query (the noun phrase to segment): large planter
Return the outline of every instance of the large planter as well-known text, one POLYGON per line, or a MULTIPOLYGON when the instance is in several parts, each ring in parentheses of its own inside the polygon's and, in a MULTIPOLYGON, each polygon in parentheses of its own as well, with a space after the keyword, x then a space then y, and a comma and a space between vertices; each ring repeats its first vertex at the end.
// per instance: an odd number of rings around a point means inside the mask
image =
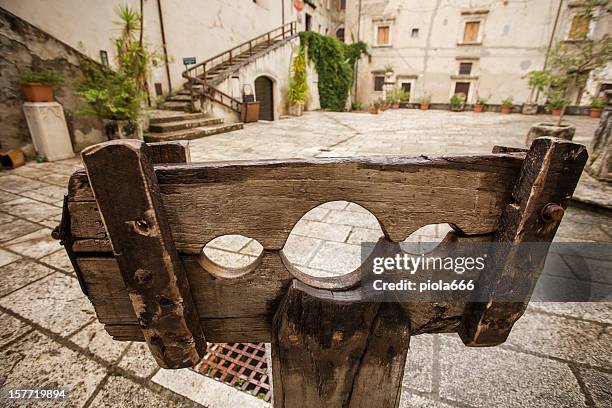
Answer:
POLYGON ((420 103, 420 110, 429 110, 429 105, 431 104, 427 103, 422 103, 424 102, 420 103))
POLYGON ((511 114, 513 109, 511 106, 501 106, 501 113, 504 114, 511 114))
POLYGON ((526 146, 530 147, 532 143, 536 138, 546 136, 555 137, 571 141, 573 138, 576 130, 574 126, 568 124, 559 126, 554 124, 548 123, 540 123, 532 126, 529 131, 525 142, 526 146))
POLYGON ((473 107, 473 111, 479 113, 480 113, 484 111, 484 105, 476 104, 473 107))
POLYGON ((124 139, 134 139, 143 140, 143 133, 142 126, 139 122, 135 122, 126 120, 117 120, 103 119, 105 134, 109 140, 124 139))
POLYGON ((563 109, 557 108, 553 108, 551 111, 552 116, 559 117, 561 114, 561 110, 563 109))
POLYGON ((521 113, 525 115, 536 115, 538 110, 538 105, 536 104, 530 104, 526 103, 522 105, 522 108, 521 113))
POLYGON ((304 103, 298 103, 294 104, 290 104, 289 109, 289 113, 291 116, 295 116, 299 117, 303 115, 304 105, 304 103))
POLYGON ((242 104, 241 117, 241 121, 244 123, 258 122, 259 118, 260 104, 259 100, 254 102, 243 102, 242 104))
POLYGON ((590 117, 593 118, 599 118, 603 115, 602 114, 603 109, 599 108, 591 108, 590 111, 590 117))
POLYGON ((27 83, 22 85, 25 95, 26 99, 30 102, 50 102, 54 101, 54 94, 53 87, 49 85, 41 83, 27 83))

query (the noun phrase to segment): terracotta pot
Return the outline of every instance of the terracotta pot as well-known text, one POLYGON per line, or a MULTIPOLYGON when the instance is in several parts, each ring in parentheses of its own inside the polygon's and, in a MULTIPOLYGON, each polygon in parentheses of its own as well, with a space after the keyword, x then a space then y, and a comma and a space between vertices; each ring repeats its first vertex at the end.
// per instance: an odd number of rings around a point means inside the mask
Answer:
POLYGON ((378 110, 375 106, 371 106, 369 110, 370 113, 373 114, 378 114, 378 110))
POLYGON ((399 109, 399 105, 400 107, 399 103, 395 103, 393 104, 392 105, 392 109, 399 109))
POLYGON ((387 105, 382 105, 380 109, 382 112, 386 111, 388 109, 387 105))
POLYGON ((561 114, 561 109, 559 108, 553 108, 551 111, 552 116, 554 116, 559 117, 561 114))
POLYGON ((479 113, 484 111, 484 105, 480 105, 476 104, 473 107, 473 111, 475 112, 479 112, 479 113))
POLYGON ((501 109, 501 113, 504 114, 511 114, 512 112, 512 107, 504 106, 502 106, 501 109))
POLYGON ((602 114, 603 109, 599 108, 591 108, 590 113, 590 117, 593 118, 600 118, 602 114))
POLYGON ((22 85, 25 95, 27 100, 31 102, 50 102, 54 101, 54 96, 53 87, 49 85, 40 83, 27 83, 22 85))
POLYGON ((420 103, 420 110, 428 110, 429 108, 429 103, 420 103))

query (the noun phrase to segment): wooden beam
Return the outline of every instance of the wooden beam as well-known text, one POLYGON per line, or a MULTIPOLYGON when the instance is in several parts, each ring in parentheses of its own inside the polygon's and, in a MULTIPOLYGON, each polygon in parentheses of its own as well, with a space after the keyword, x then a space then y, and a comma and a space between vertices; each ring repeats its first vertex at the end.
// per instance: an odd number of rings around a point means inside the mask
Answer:
POLYGON ((513 325, 522 315, 545 262, 548 246, 552 240, 580 177, 588 156, 585 146, 556 138, 544 137, 535 140, 527 154, 513 192, 513 201, 505 207, 501 219, 500 227, 494 237, 490 272, 479 279, 475 298, 481 301, 467 303, 458 333, 467 346, 491 346, 504 343, 513 325), (526 301, 499 301, 505 299, 526 299, 526 301), (530 244, 540 244, 538 248, 524 246, 530 244), (483 298, 491 301, 482 302, 483 298))
POLYGON ((136 317, 151 351, 160 366, 168 368, 192 367, 204 356, 206 345, 195 306, 191 296, 189 284, 174 244, 166 218, 150 154, 151 149, 143 142, 132 140, 117 140, 90 147, 83 151, 82 156, 91 186, 100 210, 100 214, 106 230, 136 317))

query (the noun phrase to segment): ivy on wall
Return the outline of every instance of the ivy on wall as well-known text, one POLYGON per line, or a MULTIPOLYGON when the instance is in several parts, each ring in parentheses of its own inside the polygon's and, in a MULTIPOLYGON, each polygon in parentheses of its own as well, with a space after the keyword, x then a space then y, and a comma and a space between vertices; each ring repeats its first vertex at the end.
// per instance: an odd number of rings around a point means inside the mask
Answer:
POLYGON ((354 70, 354 65, 358 58, 363 54, 369 55, 367 51, 367 45, 362 41, 349 44, 344 44, 334 37, 330 36, 325 36, 315 32, 301 32, 300 36, 301 46, 306 47, 308 58, 314 62, 318 75, 318 86, 321 108, 333 111, 344 111, 350 88, 353 82, 354 70))

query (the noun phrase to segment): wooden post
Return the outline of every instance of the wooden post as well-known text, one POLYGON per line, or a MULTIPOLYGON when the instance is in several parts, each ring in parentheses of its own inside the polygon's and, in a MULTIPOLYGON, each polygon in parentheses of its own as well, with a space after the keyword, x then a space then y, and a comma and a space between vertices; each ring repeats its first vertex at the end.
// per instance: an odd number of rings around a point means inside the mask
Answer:
POLYGON ((501 217, 500 225, 492 242, 500 244, 496 249, 492 263, 496 275, 488 274, 480 278, 476 296, 480 300, 490 298, 489 302, 473 302, 466 305, 458 332, 464 343, 469 346, 491 346, 504 343, 513 325, 523 313, 527 305, 526 302, 507 302, 498 300, 514 293, 528 298, 536 283, 545 261, 547 251, 534 251, 525 256, 525 248, 520 248, 521 243, 550 243, 555 234, 560 221, 581 175, 588 156, 584 146, 556 138, 544 137, 535 140, 527 154, 512 194, 513 201, 507 205, 501 217))
POLYGON ((187 279, 173 241, 166 218, 151 158, 151 148, 143 142, 135 140, 116 140, 87 148, 82 155, 92 190, 97 201, 101 216, 112 245, 113 251, 141 329, 152 353, 160 366, 167 368, 192 367, 202 358, 206 350, 206 345, 187 279))
POLYGON ((295 279, 274 318, 272 340, 274 400, 274 408, 288 408, 301 406, 316 407, 370 407, 395 408, 399 402, 402 378, 409 341, 409 324, 400 307, 394 304, 367 303, 362 300, 359 291, 335 292, 312 288, 295 279))

